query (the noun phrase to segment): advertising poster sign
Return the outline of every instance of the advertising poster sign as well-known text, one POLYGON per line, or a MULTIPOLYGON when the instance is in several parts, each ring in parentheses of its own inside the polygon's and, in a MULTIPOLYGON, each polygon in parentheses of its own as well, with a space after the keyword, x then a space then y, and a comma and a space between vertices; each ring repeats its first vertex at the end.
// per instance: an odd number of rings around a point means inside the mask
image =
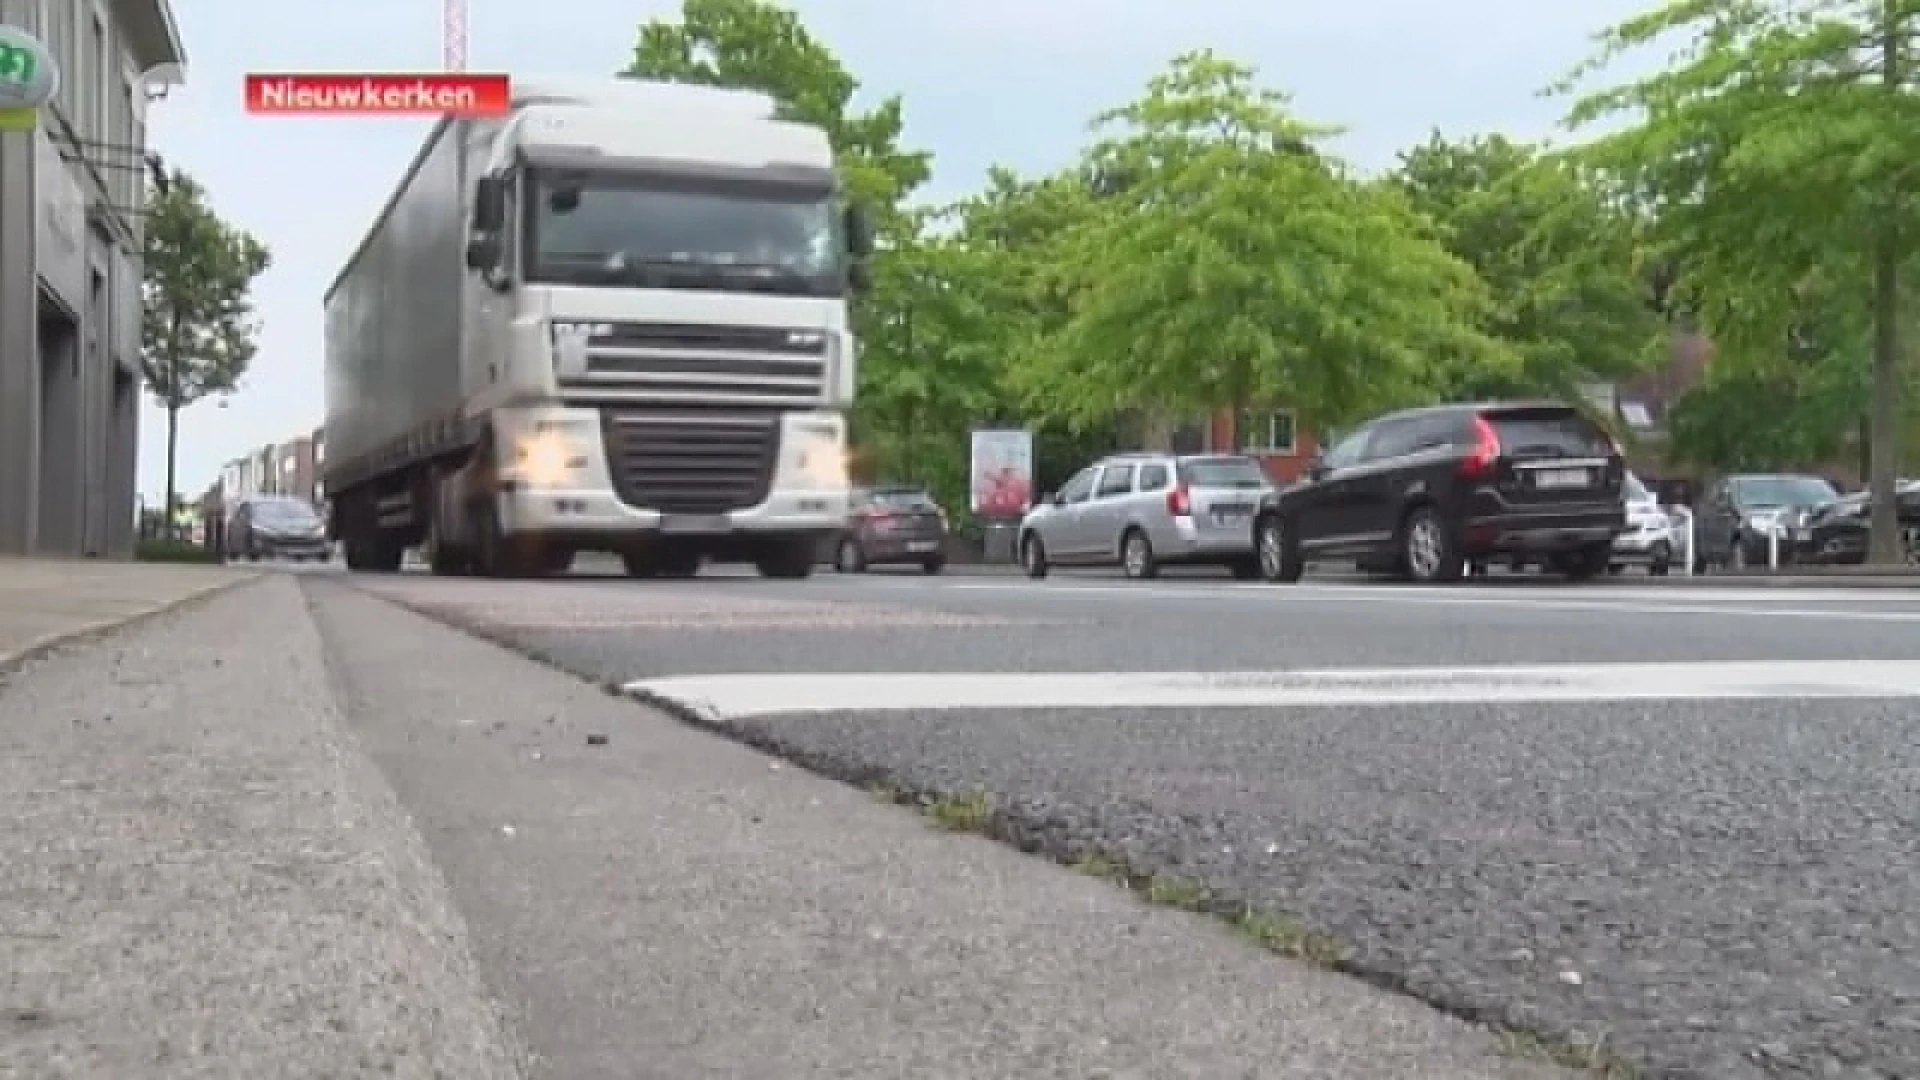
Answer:
POLYGON ((1029 430, 974 430, 971 437, 970 471, 971 509, 976 516, 984 518, 1016 518, 1025 514, 1032 504, 1034 467, 1033 436, 1029 430))

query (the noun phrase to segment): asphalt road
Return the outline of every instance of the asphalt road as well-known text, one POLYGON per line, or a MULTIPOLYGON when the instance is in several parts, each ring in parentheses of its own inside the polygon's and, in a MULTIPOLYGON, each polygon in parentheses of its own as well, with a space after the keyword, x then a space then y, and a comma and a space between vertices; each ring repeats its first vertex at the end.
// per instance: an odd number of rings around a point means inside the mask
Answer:
POLYGON ((1139 584, 1104 577, 942 578, 879 574, 784 584, 737 577, 650 584, 591 578, 542 583, 443 581, 414 576, 356 583, 443 619, 503 638, 578 674, 679 702, 732 733, 831 772, 928 791, 984 790, 1033 841, 1057 850, 1117 853, 1139 870, 1187 876, 1229 899, 1296 916, 1352 948, 1357 967, 1451 1009, 1609 1046, 1659 1076, 1916 1077, 1920 1066, 1920 592, 1495 584, 1436 590, 1360 583, 1272 587, 1198 578, 1139 584))

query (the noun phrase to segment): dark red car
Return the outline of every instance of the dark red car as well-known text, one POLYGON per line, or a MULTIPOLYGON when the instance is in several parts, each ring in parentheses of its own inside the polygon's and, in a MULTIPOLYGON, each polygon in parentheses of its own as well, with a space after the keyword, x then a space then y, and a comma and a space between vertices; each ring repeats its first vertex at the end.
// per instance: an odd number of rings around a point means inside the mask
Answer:
POLYGON ((947 562, 948 519, 946 513, 924 489, 904 486, 885 486, 853 491, 847 525, 837 539, 833 558, 836 569, 844 573, 857 573, 877 565, 918 565, 928 574, 942 572, 947 562))

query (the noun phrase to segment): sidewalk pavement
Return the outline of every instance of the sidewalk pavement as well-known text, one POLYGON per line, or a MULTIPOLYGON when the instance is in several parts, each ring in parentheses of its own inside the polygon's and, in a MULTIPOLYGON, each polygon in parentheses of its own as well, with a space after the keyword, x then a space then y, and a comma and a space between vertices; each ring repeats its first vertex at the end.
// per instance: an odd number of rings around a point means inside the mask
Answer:
MULTIPOLYGON (((186 1078, 190 1077, 623 1080, 1094 1076, 1529 1080, 1567 1075, 1540 1063, 1501 1056, 1496 1037, 1396 995, 1260 952, 1210 919, 1143 905, 1119 889, 976 837, 943 834, 909 813, 663 716, 330 580, 273 576, 31 664, 0 690, 0 987, 0 1076, 186 1078)), ((118 611, 150 608, 160 586, 132 574, 118 611)), ((103 608, 117 595, 99 578, 69 582, 103 608)))
MULTIPOLYGON (((463 931, 406 816, 341 722, 318 638, 291 577, 273 575, 92 642, 56 650, 17 671, 0 696, 0 973, 0 1075, 38 1080, 371 1077, 509 1080, 522 1074, 465 953, 463 931)), ((135 614, 236 577, 140 567, 94 571, 37 567, 33 589, 16 568, 0 606, 31 596, 45 613, 70 589, 77 618, 42 613, 38 637, 116 612, 135 614)))
POLYGON ((96 634, 248 579, 253 574, 218 567, 75 560, 0 558, 0 675, 65 640, 96 634))

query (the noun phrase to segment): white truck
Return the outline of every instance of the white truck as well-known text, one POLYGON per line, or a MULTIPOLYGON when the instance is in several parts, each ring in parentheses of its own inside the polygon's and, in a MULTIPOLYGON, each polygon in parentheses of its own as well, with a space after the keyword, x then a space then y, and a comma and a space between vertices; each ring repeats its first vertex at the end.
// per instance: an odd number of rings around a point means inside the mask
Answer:
POLYGON ((847 503, 847 420, 857 369, 847 301, 867 284, 872 232, 865 214, 843 198, 828 137, 820 128, 784 121, 773 98, 752 92, 612 79, 578 85, 516 84, 507 117, 441 120, 325 298, 326 396, 324 487, 330 504, 329 529, 354 571, 394 572, 414 546, 436 574, 526 577, 562 572, 582 550, 617 553, 632 576, 692 576, 705 561, 749 562, 770 578, 810 575, 823 538, 843 526, 847 503))

